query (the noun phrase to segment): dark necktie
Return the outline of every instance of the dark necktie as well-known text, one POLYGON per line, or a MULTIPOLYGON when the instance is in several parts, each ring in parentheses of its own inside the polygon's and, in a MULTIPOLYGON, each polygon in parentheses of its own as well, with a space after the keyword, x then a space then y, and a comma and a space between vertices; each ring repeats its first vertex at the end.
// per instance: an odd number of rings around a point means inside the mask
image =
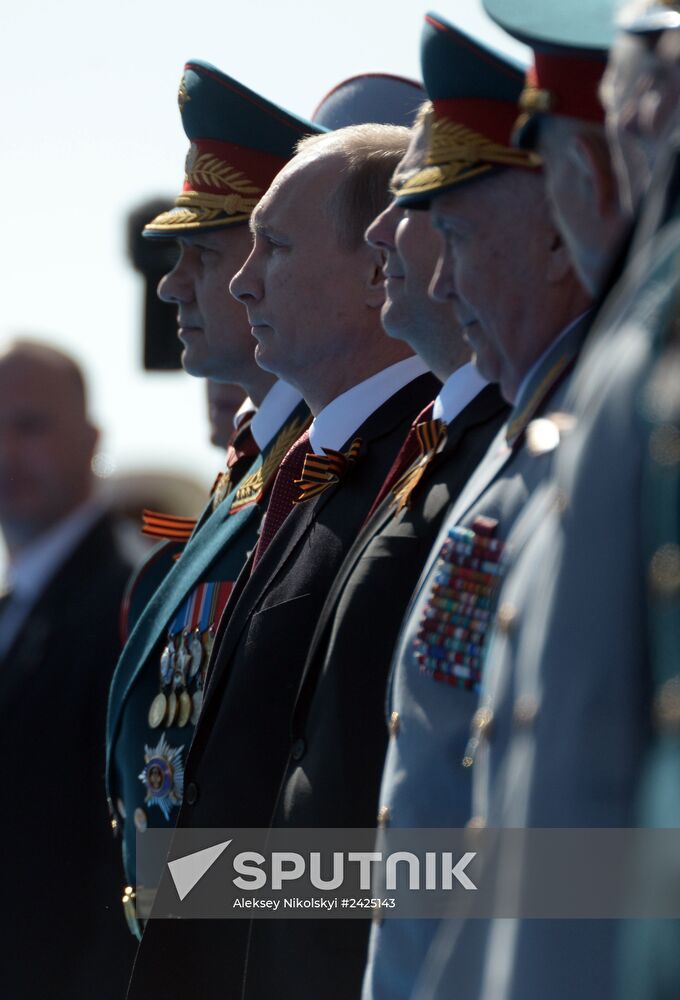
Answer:
POLYGON ((259 448, 252 433, 249 420, 246 424, 241 424, 233 436, 227 448, 226 471, 218 475, 212 490, 212 505, 215 510, 222 501, 241 480, 259 452, 259 448))
POLYGON ((415 419, 401 448, 365 520, 370 519, 389 494, 393 493, 398 510, 409 504, 411 494, 425 472, 429 463, 439 447, 446 430, 446 425, 441 421, 432 419, 434 402, 430 402, 415 419))
POLYGON ((255 551, 251 571, 253 571, 274 536, 289 514, 300 494, 299 480, 303 470, 306 455, 310 447, 309 433, 305 432, 292 446, 284 457, 276 475, 269 502, 262 524, 261 532, 255 551))

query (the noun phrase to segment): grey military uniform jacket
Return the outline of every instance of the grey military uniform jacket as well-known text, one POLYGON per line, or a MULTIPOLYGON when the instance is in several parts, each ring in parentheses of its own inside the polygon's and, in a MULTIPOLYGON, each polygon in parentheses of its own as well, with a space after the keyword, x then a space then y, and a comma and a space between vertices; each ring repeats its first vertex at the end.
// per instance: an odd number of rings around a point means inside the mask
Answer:
MULTIPOLYGON (((471 817, 471 768, 463 765, 469 738, 471 720, 477 708, 478 674, 465 678, 465 664, 459 676, 421 669, 415 644, 443 567, 439 556, 449 537, 476 545, 482 535, 494 543, 499 570, 502 566, 504 545, 524 506, 544 474, 549 455, 533 458, 526 447, 526 427, 534 417, 560 407, 566 387, 566 377, 584 338, 589 320, 584 317, 551 346, 523 389, 506 425, 502 428, 446 518, 411 603, 396 649, 387 701, 387 715, 391 733, 381 790, 379 823, 407 827, 462 827, 471 817)), ((434 921, 386 920, 372 931, 368 963, 363 992, 364 1000, 397 1000, 410 998, 437 927, 434 921)), ((454 566, 452 576, 460 581, 467 571, 454 566)))
MULTIPOLYGON (((664 336, 677 305, 680 258, 680 225, 673 223, 657 241, 653 254, 635 258, 598 318, 567 395, 560 443, 555 454, 553 482, 546 484, 515 531, 521 553, 503 585, 501 598, 514 622, 510 630, 497 628, 489 644, 482 701, 488 723, 473 770, 475 808, 492 827, 624 827, 635 823, 634 807, 641 765, 650 735, 650 679, 646 627, 646 576, 642 540, 642 473, 654 398, 642 389, 649 381, 658 336, 664 336)), ((618 925, 612 920, 503 921, 490 925, 480 966, 470 971, 469 996, 483 1000, 566 1000, 575 996, 588 1000, 617 996, 618 925)), ((443 948, 438 972, 432 975, 423 997, 442 996, 454 978, 458 981, 472 932, 466 929, 456 947, 443 948)))

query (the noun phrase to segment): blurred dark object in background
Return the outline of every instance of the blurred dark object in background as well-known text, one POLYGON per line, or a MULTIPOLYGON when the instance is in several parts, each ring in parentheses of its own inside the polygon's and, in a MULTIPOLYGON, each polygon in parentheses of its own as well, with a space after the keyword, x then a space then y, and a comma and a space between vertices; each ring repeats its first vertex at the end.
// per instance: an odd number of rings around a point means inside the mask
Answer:
POLYGON ((144 313, 143 368, 148 371, 172 371, 181 369, 181 356, 182 346, 177 335, 176 306, 162 302, 158 297, 156 291, 160 279, 173 268, 178 257, 178 248, 173 240, 152 241, 142 238, 142 229, 150 220, 173 204, 173 199, 157 197, 145 201, 129 213, 127 222, 128 236, 127 244, 129 257, 135 270, 141 273, 145 281, 144 302, 144 313))

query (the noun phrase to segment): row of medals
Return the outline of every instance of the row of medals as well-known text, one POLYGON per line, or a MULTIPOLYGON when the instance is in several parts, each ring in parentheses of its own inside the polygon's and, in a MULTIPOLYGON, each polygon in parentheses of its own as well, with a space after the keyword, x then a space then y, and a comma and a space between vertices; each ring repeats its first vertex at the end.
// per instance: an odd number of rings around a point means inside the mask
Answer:
POLYGON ((209 630, 202 632, 197 628, 192 631, 187 630, 169 637, 161 655, 159 668, 160 682, 159 690, 151 702, 148 713, 149 728, 155 729, 161 726, 168 728, 175 725, 183 729, 190 721, 195 727, 201 708, 207 667, 215 636, 215 629, 212 625, 209 630), (193 687, 193 693, 188 692, 193 687))

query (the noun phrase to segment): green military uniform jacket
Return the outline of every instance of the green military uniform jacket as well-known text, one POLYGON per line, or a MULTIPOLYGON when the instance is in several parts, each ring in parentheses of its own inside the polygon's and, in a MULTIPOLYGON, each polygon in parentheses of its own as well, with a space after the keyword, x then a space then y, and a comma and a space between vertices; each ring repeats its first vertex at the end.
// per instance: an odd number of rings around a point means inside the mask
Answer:
POLYGON ((129 885, 135 886, 135 836, 150 827, 174 827, 183 796, 183 770, 198 714, 205 671, 220 612, 232 584, 255 545, 270 486, 282 456, 309 423, 309 410, 300 402, 276 436, 254 462, 244 477, 213 512, 209 505, 179 559, 175 561, 135 623, 119 661, 110 690, 107 730, 107 790, 113 819, 122 836, 125 870, 129 885), (185 622, 192 637, 198 628, 203 646, 199 670, 189 664, 184 689, 193 703, 188 721, 181 718, 179 702, 170 722, 169 702, 173 692, 179 701, 182 687, 162 683, 161 659, 165 654, 168 632, 175 621, 180 626, 181 613, 202 586, 203 612, 196 606, 192 621, 185 622), (160 715, 164 697, 166 701, 165 715, 160 715))

